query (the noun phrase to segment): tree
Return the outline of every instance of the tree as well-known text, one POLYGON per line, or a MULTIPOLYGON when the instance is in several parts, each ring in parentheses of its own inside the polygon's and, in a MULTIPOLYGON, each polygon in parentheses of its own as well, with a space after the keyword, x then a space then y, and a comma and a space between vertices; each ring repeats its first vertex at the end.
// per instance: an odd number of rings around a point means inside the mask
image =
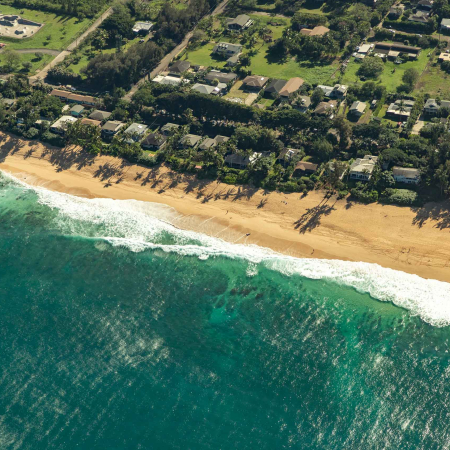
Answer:
POLYGON ((334 121, 334 127, 338 130, 340 139, 339 144, 340 148, 343 149, 347 148, 348 143, 348 139, 349 139, 352 133, 352 129, 350 125, 345 119, 341 117, 337 117, 334 121))
POLYGON ((373 57, 366 57, 363 61, 360 67, 357 72, 359 76, 363 76, 369 78, 376 78, 383 72, 384 66, 383 60, 379 57, 375 56, 373 57))
POLYGON ((8 72, 13 72, 17 69, 19 61, 20 61, 20 55, 15 51, 11 49, 7 48, 7 49, 3 51, 3 59, 5 63, 5 67, 8 72))
POLYGON ((319 88, 315 88, 311 96, 311 102, 313 106, 317 106, 318 104, 324 100, 324 94, 323 90, 319 88))
POLYGON ((312 153, 316 156, 321 160, 324 161, 329 160, 331 156, 333 151, 333 147, 332 145, 327 139, 323 138, 320 138, 314 142, 312 146, 312 153))
POLYGON ((44 55, 42 52, 36 52, 35 54, 35 58, 39 61, 41 61, 43 59, 44 55))
POLYGON ((408 68, 404 73, 402 77, 402 81, 412 90, 418 80, 420 75, 416 68, 408 68))
POLYGON ((32 67, 32 63, 28 61, 26 61, 22 63, 22 68, 23 66, 24 71, 29 72, 30 72, 30 71, 32 67))
POLYGON ((250 66, 251 62, 251 58, 250 57, 248 54, 243 54, 239 59, 239 64, 243 67, 245 67, 250 66))

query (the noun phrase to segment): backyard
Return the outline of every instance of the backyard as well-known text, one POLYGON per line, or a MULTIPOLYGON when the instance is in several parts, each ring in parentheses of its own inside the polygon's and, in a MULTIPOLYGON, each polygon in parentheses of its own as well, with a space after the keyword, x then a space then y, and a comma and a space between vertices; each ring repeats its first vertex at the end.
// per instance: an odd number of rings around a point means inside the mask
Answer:
MULTIPOLYGON (((392 61, 386 61, 384 64, 384 69, 381 75, 375 80, 386 87, 387 91, 395 91, 398 86, 402 84, 402 76, 405 71, 410 68, 414 68, 421 74, 425 69, 429 60, 428 55, 433 49, 424 49, 420 54, 417 60, 413 61, 408 61, 401 64, 396 64, 392 61)), ((361 64, 352 58, 342 78, 342 83, 350 85, 361 81, 357 73, 358 70, 361 64)))
POLYGON ((413 95, 423 94, 428 93, 432 97, 438 96, 442 99, 450 99, 450 75, 441 69, 439 63, 432 63, 427 68, 422 75, 417 84, 413 95))

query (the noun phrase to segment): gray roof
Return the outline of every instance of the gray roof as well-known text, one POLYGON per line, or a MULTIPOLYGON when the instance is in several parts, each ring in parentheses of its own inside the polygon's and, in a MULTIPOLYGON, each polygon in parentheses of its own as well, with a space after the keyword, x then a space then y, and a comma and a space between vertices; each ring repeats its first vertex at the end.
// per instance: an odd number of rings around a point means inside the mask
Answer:
POLYGON ((351 112, 359 112, 363 113, 364 112, 366 108, 366 102, 354 101, 349 110, 351 112))
POLYGON ((140 134, 140 135, 144 133, 148 127, 147 125, 136 123, 132 123, 125 131, 125 133, 130 134, 135 133, 140 134))
POLYGON ((119 121, 108 121, 103 125, 102 130, 109 131, 115 131, 117 130, 124 125, 124 123, 119 121))
POLYGON ((216 145, 217 144, 216 140, 208 137, 200 144, 199 149, 204 150, 208 149, 216 145))
POLYGON ((180 125, 172 123, 166 123, 161 129, 162 132, 170 131, 174 129, 178 129, 180 125))
POLYGON ((242 27, 245 26, 250 19, 251 18, 247 15, 243 14, 239 15, 236 18, 231 20, 228 24, 229 25, 234 24, 238 25, 242 27))
POLYGON ((148 31, 152 28, 153 24, 154 23, 148 22, 136 22, 133 27, 133 31, 137 32, 138 31, 143 30, 148 31))
POLYGON ((169 72, 176 73, 182 73, 186 71, 190 68, 190 64, 191 65, 189 61, 184 61, 178 60, 180 61, 177 61, 169 67, 169 72))
POLYGON ((90 114, 89 117, 90 119, 99 120, 101 121, 106 119, 110 117, 112 113, 104 111, 98 110, 96 110, 90 114))
POLYGON ((213 52, 225 52, 240 53, 242 50, 243 46, 239 44, 235 44, 223 42, 221 42, 213 47, 213 52))
POLYGON ((196 91, 203 94, 211 94, 215 89, 215 87, 213 86, 197 83, 192 88, 192 90, 196 91))
POLYGON ((230 138, 225 136, 219 135, 218 134, 215 138, 216 143, 223 143, 227 142, 230 138))
POLYGON ((81 105, 77 105, 73 106, 70 110, 76 112, 80 112, 84 110, 85 108, 81 105))
POLYGON ((205 76, 205 80, 212 81, 216 79, 220 82, 225 83, 229 83, 227 82, 233 81, 237 78, 237 74, 231 72, 229 73, 222 72, 216 71, 211 71, 205 76))
POLYGON ((273 79, 267 86, 265 89, 265 92, 270 93, 279 93, 286 84, 288 82, 285 80, 277 79, 273 79))
POLYGON ((146 146, 158 146, 158 147, 165 143, 167 139, 167 137, 161 134, 157 133, 150 133, 149 135, 145 137, 143 141, 142 140, 141 145, 146 146))
POLYGON ((201 136, 196 135, 192 134, 187 134, 182 138, 180 142, 184 145, 187 145, 193 147, 201 140, 201 136))
POLYGON ((447 26, 450 26, 450 19, 448 18, 444 18, 443 20, 442 18, 441 25, 447 26))

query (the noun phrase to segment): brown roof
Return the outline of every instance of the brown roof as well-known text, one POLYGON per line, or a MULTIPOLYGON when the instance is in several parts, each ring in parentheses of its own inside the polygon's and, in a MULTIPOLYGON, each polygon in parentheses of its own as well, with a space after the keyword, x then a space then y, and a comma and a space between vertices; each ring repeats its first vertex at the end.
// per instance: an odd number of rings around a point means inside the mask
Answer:
POLYGON ((322 36, 329 32, 331 30, 326 27, 322 26, 317 26, 312 29, 310 29, 304 28, 300 30, 300 33, 305 35, 312 36, 322 36))
POLYGON ((96 98, 91 96, 87 96, 71 93, 67 91, 55 89, 53 89, 49 95, 65 98, 69 100, 73 100, 73 101, 82 103, 85 102, 89 103, 93 103, 98 102, 96 98))
POLYGON ((281 90, 280 93, 281 96, 288 96, 293 93, 297 91, 303 85, 304 81, 303 79, 296 77, 294 77, 289 80, 281 90))
POLYGON ((269 78, 265 77, 253 75, 254 76, 248 76, 243 80, 243 84, 247 86, 254 87, 262 87, 267 83, 268 79, 269 78))
POLYGON ((99 128, 101 125, 101 121, 85 118, 84 117, 81 121, 81 124, 86 125, 98 126, 99 128))
POLYGON ((318 166, 318 164, 311 163, 309 162, 301 161, 295 165, 295 170, 306 171, 311 171, 315 172, 317 170, 318 166))
POLYGON ((333 100, 332 100, 328 102, 323 102, 319 103, 314 111, 315 114, 320 114, 318 115, 325 114, 328 110, 336 108, 337 104, 337 102, 333 100))
POLYGON ((50 95, 60 97, 68 98, 71 93, 67 91, 55 89, 53 89, 50 94, 50 95))

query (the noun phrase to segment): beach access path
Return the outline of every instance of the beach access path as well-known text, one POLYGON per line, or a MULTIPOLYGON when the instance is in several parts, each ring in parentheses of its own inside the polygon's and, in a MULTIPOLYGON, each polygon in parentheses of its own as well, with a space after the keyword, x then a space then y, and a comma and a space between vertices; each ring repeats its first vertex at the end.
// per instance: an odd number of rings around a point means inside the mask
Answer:
POLYGON ((151 168, 129 164, 120 159, 108 156, 94 157, 73 147, 62 149, 0 133, 0 168, 23 178, 27 183, 38 184, 50 189, 84 197, 107 197, 115 199, 133 199, 170 205, 181 214, 175 225, 181 228, 200 232, 235 243, 254 244, 296 257, 362 261, 450 283, 450 202, 430 203, 418 208, 376 204, 363 205, 346 199, 339 200, 334 196, 327 198, 323 191, 313 191, 306 196, 296 193, 288 194, 266 191, 246 186, 234 186, 210 180, 199 180, 193 175, 174 173, 164 166, 151 168))
MULTIPOLYGON (((89 34, 97 29, 105 19, 111 15, 113 11, 112 7, 110 7, 99 16, 88 28, 85 32, 84 32, 70 44, 69 44, 67 48, 59 53, 52 61, 41 70, 37 73, 29 78, 30 83, 33 84, 39 81, 44 81, 47 75, 49 70, 56 65, 61 62, 74 50, 78 47, 89 34)), ((36 49, 33 51, 43 51, 40 49, 36 49)))
MULTIPOLYGON (((197 25, 191 31, 186 34, 181 43, 176 46, 172 51, 165 55, 156 68, 151 71, 149 75, 146 75, 133 85, 129 92, 122 98, 129 101, 130 101, 132 97, 146 80, 152 79, 160 73, 167 69, 174 58, 186 48, 195 30, 197 25)), ((212 12, 203 17, 214 16, 220 14, 223 12, 229 0, 223 0, 212 12)))

